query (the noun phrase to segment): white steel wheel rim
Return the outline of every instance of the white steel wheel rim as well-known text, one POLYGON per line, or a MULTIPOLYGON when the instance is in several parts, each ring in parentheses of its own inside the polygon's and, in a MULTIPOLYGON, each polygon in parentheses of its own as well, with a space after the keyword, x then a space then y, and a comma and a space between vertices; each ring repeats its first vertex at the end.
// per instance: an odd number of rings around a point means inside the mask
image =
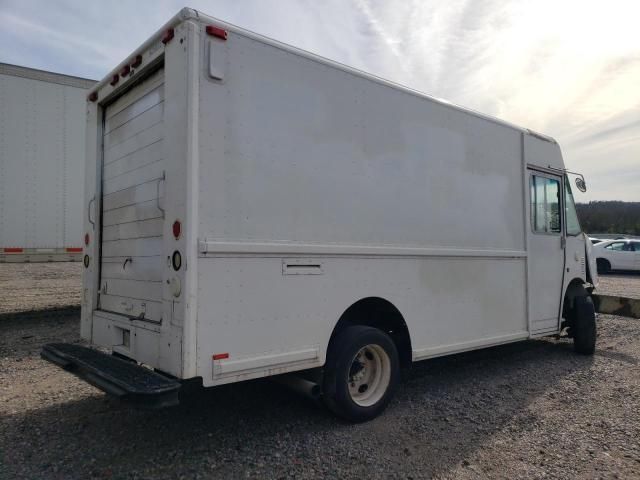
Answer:
POLYGON ((357 352, 352 361, 350 367, 347 380, 349 393, 353 401, 359 406, 364 407, 368 407, 373 405, 380 401, 385 394, 390 383, 391 375, 391 361, 387 353, 380 345, 370 344, 363 347, 357 352))

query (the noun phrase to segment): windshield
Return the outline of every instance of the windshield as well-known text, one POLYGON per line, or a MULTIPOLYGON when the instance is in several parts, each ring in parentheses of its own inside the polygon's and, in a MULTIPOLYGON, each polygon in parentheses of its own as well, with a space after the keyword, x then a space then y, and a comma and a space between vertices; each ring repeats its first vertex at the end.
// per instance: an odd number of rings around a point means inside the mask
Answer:
POLYGON ((582 232, 579 221, 574 201, 568 176, 565 175, 565 203, 566 223, 567 235, 575 236, 580 234, 582 232))

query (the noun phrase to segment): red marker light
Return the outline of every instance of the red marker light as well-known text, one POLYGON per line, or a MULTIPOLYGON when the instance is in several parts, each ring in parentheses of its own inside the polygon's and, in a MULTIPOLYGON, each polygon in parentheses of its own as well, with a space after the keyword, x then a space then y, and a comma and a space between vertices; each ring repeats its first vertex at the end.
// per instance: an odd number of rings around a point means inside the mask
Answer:
POLYGON ((84 250, 80 247, 67 247, 66 250, 66 252, 71 253, 80 253, 84 250))
POLYGON ((118 74, 114 74, 110 83, 110 85, 114 86, 119 82, 119 78, 120 79, 118 74))
POLYGON ((89 245, 90 237, 88 233, 86 233, 84 237, 84 242, 87 247, 89 245))
POLYGON ((174 38, 174 29, 172 28, 168 30, 167 30, 164 35, 162 39, 162 43, 166 45, 169 42, 174 38))
POLYGON ((93 102, 95 102, 98 98, 98 93, 94 91, 87 97, 88 101, 93 102))
POLYGON ((221 353, 217 354, 214 354, 212 357, 213 360, 217 360, 228 359, 229 357, 229 353, 221 353))
POLYGON ((181 222, 178 220, 177 220, 173 223, 172 228, 172 230, 173 234, 176 239, 180 238, 181 232, 181 222))
POLYGON ((126 77, 130 72, 130 68, 132 68, 128 65, 126 65, 122 67, 120 71, 120 76, 122 77, 126 77))
POLYGON ((206 26, 206 33, 209 35, 225 40, 227 39, 227 31, 219 27, 213 26, 214 25, 210 25, 206 26))
POLYGON ((140 66, 142 62, 142 55, 138 55, 131 61, 130 66, 132 68, 136 68, 140 66))
POLYGON ((5 248, 4 249, 4 253, 21 253, 23 252, 23 248, 15 247, 7 247, 5 248))

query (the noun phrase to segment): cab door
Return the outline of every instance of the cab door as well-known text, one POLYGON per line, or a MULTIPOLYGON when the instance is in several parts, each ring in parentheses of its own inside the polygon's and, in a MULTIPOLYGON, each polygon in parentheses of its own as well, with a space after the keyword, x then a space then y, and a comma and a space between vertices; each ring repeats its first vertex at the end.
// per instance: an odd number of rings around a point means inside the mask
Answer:
POLYGON ((560 307, 562 297, 566 242, 563 231, 563 188, 562 177, 546 171, 528 168, 529 201, 527 233, 528 237, 528 277, 530 329, 531 335, 558 331, 560 323, 560 307))

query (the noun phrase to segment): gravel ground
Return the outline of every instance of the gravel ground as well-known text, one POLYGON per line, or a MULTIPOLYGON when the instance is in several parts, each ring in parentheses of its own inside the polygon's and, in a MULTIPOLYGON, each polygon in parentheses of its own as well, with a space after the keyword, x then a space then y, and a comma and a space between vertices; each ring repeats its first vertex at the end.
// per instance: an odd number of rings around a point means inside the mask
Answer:
MULTIPOLYGON (((133 410, 109 399, 96 389, 38 358, 39 346, 50 341, 78 342, 79 269, 77 264, 0 265, 0 478, 154 478, 463 478, 640 478, 640 321, 600 315, 598 349, 593 357, 574 355, 570 340, 542 339, 421 362, 405 374, 397 396, 383 416, 367 424, 349 425, 337 420, 309 402, 266 380, 224 386, 190 395, 179 407, 153 412, 133 410)), ((640 298, 640 275, 617 275, 604 278, 601 293, 626 293, 640 298)))

